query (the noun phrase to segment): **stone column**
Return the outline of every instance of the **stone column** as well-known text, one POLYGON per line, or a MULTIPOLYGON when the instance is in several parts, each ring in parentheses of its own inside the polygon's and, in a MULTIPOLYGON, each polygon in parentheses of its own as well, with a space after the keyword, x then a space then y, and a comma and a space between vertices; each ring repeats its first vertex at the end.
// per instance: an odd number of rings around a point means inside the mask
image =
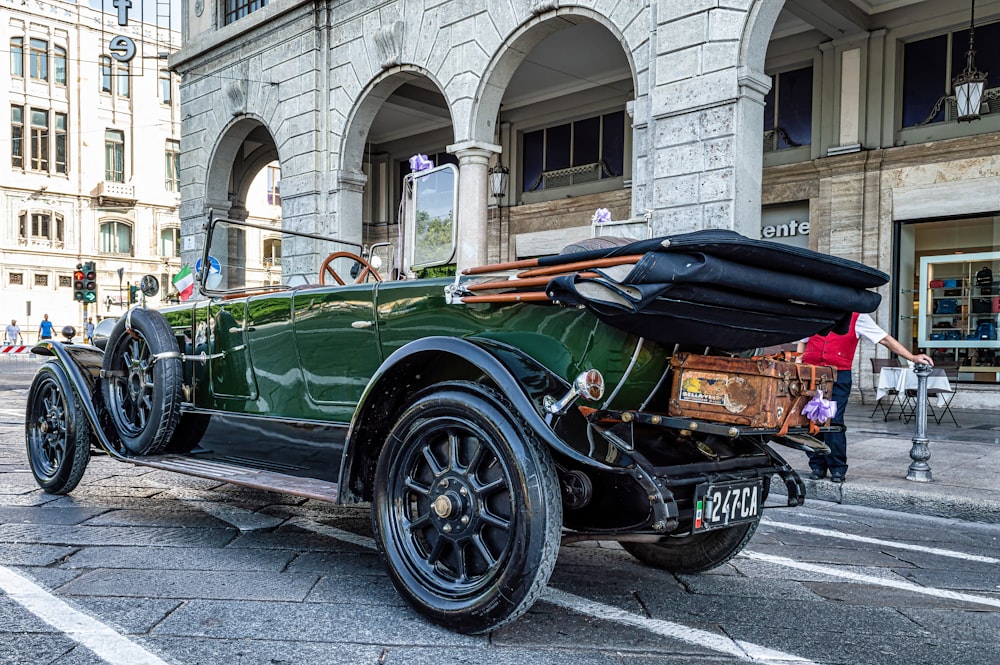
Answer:
POLYGON ((456 217, 458 228, 458 247, 456 259, 459 272, 468 267, 488 263, 488 221, 487 210, 489 193, 488 188, 488 166, 490 158, 501 150, 500 146, 480 141, 465 141, 448 146, 447 150, 459 158, 459 199, 456 217))

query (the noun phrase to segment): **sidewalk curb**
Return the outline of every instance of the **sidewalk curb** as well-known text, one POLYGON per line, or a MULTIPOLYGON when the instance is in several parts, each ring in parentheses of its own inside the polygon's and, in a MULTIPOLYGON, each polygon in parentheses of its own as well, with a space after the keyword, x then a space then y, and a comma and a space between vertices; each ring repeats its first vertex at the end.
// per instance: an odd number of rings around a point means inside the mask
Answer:
MULTIPOLYGON (((807 492, 807 502, 816 500, 837 503, 843 505, 853 505, 992 524, 1000 524, 1000 501, 989 499, 978 500, 935 491, 909 492, 890 487, 882 488, 848 481, 842 484, 835 484, 828 481, 817 481, 803 479, 807 492)), ((773 483, 772 494, 785 496, 785 487, 779 483, 773 483)))

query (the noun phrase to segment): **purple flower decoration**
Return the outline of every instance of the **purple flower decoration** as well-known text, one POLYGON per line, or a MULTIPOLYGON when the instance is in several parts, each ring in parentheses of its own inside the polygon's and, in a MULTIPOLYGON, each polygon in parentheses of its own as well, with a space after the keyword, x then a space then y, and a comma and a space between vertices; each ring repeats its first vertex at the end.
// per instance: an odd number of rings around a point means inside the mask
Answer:
POLYGON ((409 164, 412 172, 418 172, 432 168, 434 167, 433 162, 428 159, 426 155, 421 154, 417 154, 409 158, 409 164))
POLYGON ((828 421, 836 415, 837 411, 837 403, 823 398, 823 391, 818 391, 817 395, 812 398, 805 406, 802 411, 802 414, 807 416, 811 421, 822 424, 828 421))
POLYGON ((595 212, 592 218, 592 223, 597 224, 609 222, 611 221, 611 214, 609 210, 605 208, 598 208, 595 212))

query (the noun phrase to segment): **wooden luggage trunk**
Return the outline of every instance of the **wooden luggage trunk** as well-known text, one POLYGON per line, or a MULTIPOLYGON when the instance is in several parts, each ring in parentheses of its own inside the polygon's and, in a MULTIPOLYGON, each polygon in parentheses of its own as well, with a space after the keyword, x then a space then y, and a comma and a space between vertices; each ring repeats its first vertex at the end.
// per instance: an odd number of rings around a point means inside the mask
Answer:
POLYGON ((748 427, 782 430, 791 427, 808 427, 811 423, 800 411, 820 389, 829 400, 837 373, 833 367, 801 364, 766 357, 742 358, 677 353, 670 361, 673 374, 672 391, 668 411, 671 416, 734 424, 748 427))

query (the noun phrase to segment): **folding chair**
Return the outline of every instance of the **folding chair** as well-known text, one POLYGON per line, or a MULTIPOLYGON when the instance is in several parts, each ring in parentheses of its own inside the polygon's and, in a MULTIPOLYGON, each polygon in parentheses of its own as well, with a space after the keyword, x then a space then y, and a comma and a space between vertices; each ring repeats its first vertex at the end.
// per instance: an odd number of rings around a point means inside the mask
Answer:
MULTIPOLYGON (((869 417, 873 418, 877 411, 881 410, 883 414, 883 419, 887 420, 894 404, 899 405, 902 411, 902 404, 899 399, 899 392, 894 388, 889 388, 884 396, 876 400, 875 406, 869 417), (888 407, 882 402, 888 399, 888 407)), ((874 358, 871 359, 873 378, 873 388, 877 391, 878 387, 879 377, 882 369, 888 367, 899 367, 898 360, 874 358)))
POLYGON ((946 376, 950 390, 946 390, 942 387, 928 387, 928 405, 931 415, 939 425, 947 414, 951 417, 956 427, 960 427, 951 408, 951 403, 957 391, 958 385, 958 366, 952 367, 944 367, 936 368, 932 371, 931 376, 946 376), (940 400, 944 405, 939 415, 932 405, 940 400))
MULTIPOLYGON (((957 390, 958 366, 952 367, 935 367, 928 376, 927 399, 927 406, 930 416, 937 424, 941 423, 946 414, 951 417, 956 427, 960 427, 950 406, 957 390), (939 379, 943 377, 947 379, 950 390, 941 385, 931 386, 932 379, 939 379), (939 400, 945 403, 939 415, 936 411, 934 405, 939 400)), ((915 415, 917 403, 917 388, 906 388, 903 405, 903 419, 908 423, 915 415)))

